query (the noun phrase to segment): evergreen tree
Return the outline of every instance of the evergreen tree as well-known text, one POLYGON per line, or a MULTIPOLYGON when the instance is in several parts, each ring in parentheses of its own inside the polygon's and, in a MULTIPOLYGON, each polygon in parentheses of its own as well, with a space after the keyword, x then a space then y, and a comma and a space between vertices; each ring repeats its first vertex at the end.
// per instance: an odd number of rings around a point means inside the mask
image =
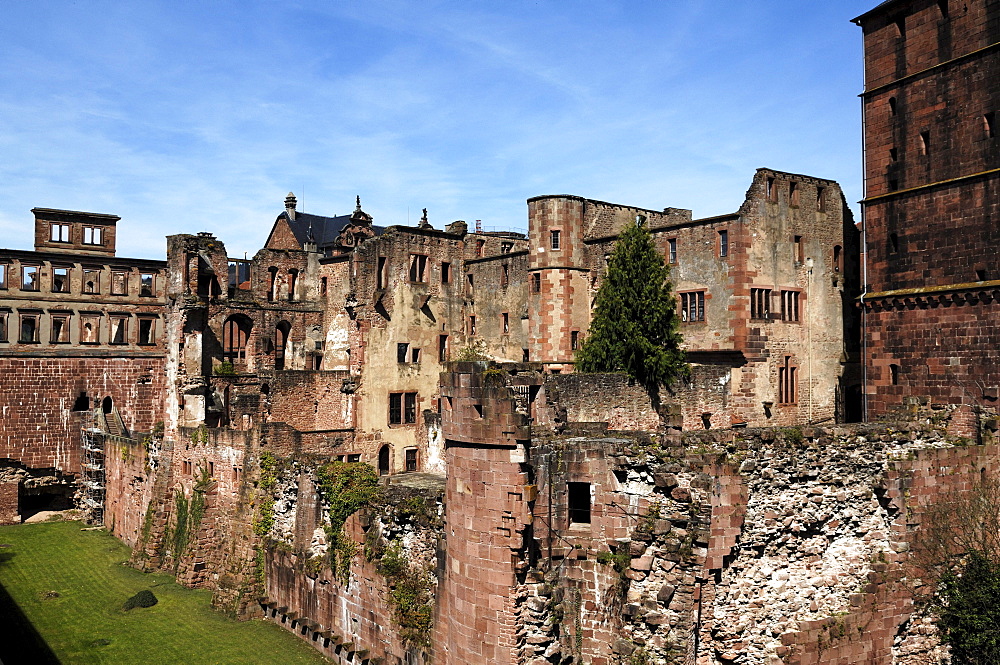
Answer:
POLYGON ((687 374, 689 370, 680 347, 682 343, 669 269, 656 247, 641 215, 635 224, 629 225, 619 236, 609 261, 606 274, 598 292, 589 333, 576 355, 576 369, 583 372, 607 372, 624 371, 652 392, 657 392, 660 385, 667 385, 677 376, 687 374))

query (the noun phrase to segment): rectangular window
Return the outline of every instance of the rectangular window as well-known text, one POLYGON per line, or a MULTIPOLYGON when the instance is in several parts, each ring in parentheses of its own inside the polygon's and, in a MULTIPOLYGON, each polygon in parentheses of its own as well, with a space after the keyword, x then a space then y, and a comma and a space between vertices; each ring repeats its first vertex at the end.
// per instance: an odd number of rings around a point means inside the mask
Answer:
POLYGON ((894 147, 889 150, 890 159, 893 163, 894 162, 898 161, 898 149, 894 147))
POLYGON ((799 314, 799 300, 800 292, 791 290, 781 290, 781 315, 783 321, 799 322, 799 314))
POLYGON ((410 355, 410 361, 413 363, 420 363, 420 356, 421 350, 418 348, 412 348, 410 355))
POLYGON ((83 244, 94 245, 102 245, 102 227, 84 226, 83 229, 83 244))
POLYGON ((890 364, 890 379, 891 385, 899 385, 899 372, 900 366, 897 364, 890 364))
POLYGON ((484 250, 486 241, 479 238, 476 242, 476 256, 481 258, 484 254, 484 250))
POLYGON ((983 115, 983 124, 985 136, 987 138, 995 138, 995 112, 990 112, 983 115))
POLYGON ((298 271, 297 269, 290 269, 288 272, 288 301, 295 301, 296 297, 296 290, 298 271))
POLYGON ((53 223, 50 227, 50 241, 55 242, 70 243, 70 225, 53 223))
POLYGON ((751 289, 751 310, 750 315, 752 319, 768 320, 770 317, 770 305, 771 289, 751 289))
POLYGON ((397 363, 405 363, 407 362, 409 343, 397 343, 397 363))
POLYGON ((110 344, 122 345, 127 343, 128 339, 127 333, 128 323, 128 317, 124 316, 110 316, 110 334, 109 336, 110 344))
POLYGON ((789 182, 789 205, 794 206, 799 206, 799 190, 797 182, 789 182))
POLYGON ((509 312, 501 312, 501 330, 503 334, 509 334, 510 329, 509 322, 509 312))
POLYGON ((500 287, 507 287, 509 284, 509 268, 507 264, 501 264, 500 287))
POLYGON ((85 294, 100 294, 100 270, 92 269, 84 269, 83 274, 84 278, 82 292, 85 294))
POLYGON ((413 283, 426 283, 426 274, 427 256, 418 254, 410 254, 409 281, 413 283))
POLYGON ((140 273, 140 291, 139 295, 145 297, 150 297, 155 295, 155 282, 154 284, 155 277, 153 273, 140 273))
POLYGON ((399 393, 389 393, 389 424, 411 424, 416 423, 416 392, 399 393))
POLYGON ((782 365, 779 369, 779 403, 786 404, 794 404, 797 400, 797 368, 791 364, 791 356, 786 356, 782 365))
POLYGON ((8 342, 7 324, 8 318, 8 313, 0 310, 0 342, 8 342))
POLYGON ((705 291, 696 291, 694 292, 681 293, 681 320, 684 322, 697 322, 705 320, 704 301, 705 291))
POLYGON ((522 362, 526 362, 524 363, 530 362, 530 356, 529 349, 522 349, 522 362))
POLYGON ((5 263, 0 263, 0 289, 7 289, 7 277, 8 265, 5 263))
POLYGON ((451 282, 451 262, 442 262, 441 267, 441 283, 446 284, 451 282))
POLYGON ((672 265, 677 265, 677 239, 668 239, 668 263, 672 265))
POLYGON ((69 315, 51 315, 51 329, 49 342, 52 344, 68 343, 70 341, 69 334, 69 315))
POLYGON ((929 155, 930 149, 930 135, 929 131, 922 131, 920 134, 920 144, 921 155, 925 156, 929 155))
POLYGON ((155 318, 139 318, 138 322, 139 328, 139 345, 151 345, 155 344, 155 318))
POLYGON ((591 524, 591 484, 586 482, 568 482, 568 512, 569 524, 591 524))
POLYGON ((728 256, 728 230, 719 230, 719 256, 723 258, 728 256))
POLYGON ((570 336, 571 350, 574 351, 578 350, 579 346, 579 331, 571 331, 570 336))
POLYGON ((69 275, 70 269, 63 267, 53 267, 52 272, 52 291, 58 293, 68 293, 70 289, 70 280, 69 275))
POLYGON ((804 263, 804 245, 803 236, 797 235, 793 237, 794 249, 794 257, 795 262, 800 264, 804 263))
POLYGON ((328 279, 327 277, 322 277, 320 283, 320 295, 324 297, 327 293, 327 289, 328 279))
POLYGON ((99 344, 100 315, 92 315, 82 314, 81 320, 80 342, 84 344, 99 344))
POLYGON ((541 293, 541 274, 537 272, 531 273, 531 289, 532 293, 541 293))
POLYGON ((348 454, 347 457, 347 463, 360 463, 361 458, 361 454, 348 454))
POLYGON ((553 250, 559 250, 561 247, 561 230, 551 230, 550 233, 550 248, 553 250))
POLYGON ((816 202, 817 211, 822 212, 826 211, 825 195, 826 191, 824 187, 817 187, 817 204, 816 202))
POLYGON ((513 242, 501 242, 501 253, 505 254, 510 253, 513 247, 513 242))
POLYGON ((474 290, 474 274, 466 274, 466 293, 471 296, 474 290))
POLYGON ((448 335, 443 334, 439 335, 438 342, 438 354, 439 362, 446 362, 448 355, 448 335))
POLYGON ((377 289, 383 289, 387 288, 388 281, 387 264, 387 258, 380 256, 377 259, 377 289))
POLYGON ((770 177, 766 179, 766 197, 769 202, 777 202, 777 191, 775 179, 776 178, 770 177))
POLYGON ((413 472, 417 471, 417 448, 409 448, 404 450, 405 460, 405 470, 408 472, 413 472))
POLYGON ((126 272, 112 271, 111 276, 111 295, 127 295, 127 278, 128 276, 126 272))
POLYGON ((20 319, 20 328, 19 343, 38 343, 39 314, 21 314, 20 319))
POLYGON ((468 333, 471 337, 476 335, 476 316, 473 315, 468 317, 468 333))
POLYGON ((26 291, 39 291, 39 266, 22 265, 21 286, 21 290, 26 291))

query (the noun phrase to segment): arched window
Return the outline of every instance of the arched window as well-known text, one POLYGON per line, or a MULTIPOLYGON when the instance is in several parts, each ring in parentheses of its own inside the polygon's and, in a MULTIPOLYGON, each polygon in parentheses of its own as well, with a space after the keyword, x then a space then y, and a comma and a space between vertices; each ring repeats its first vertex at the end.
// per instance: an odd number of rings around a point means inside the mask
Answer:
POLYGON ((247 356, 247 345, 252 328, 252 323, 247 317, 240 315, 230 316, 224 323, 222 340, 223 352, 223 359, 229 362, 245 361, 247 356))
POLYGON ((274 364, 275 370, 283 370, 285 365, 285 353, 291 326, 287 321, 282 321, 277 324, 275 332, 274 355, 274 364))

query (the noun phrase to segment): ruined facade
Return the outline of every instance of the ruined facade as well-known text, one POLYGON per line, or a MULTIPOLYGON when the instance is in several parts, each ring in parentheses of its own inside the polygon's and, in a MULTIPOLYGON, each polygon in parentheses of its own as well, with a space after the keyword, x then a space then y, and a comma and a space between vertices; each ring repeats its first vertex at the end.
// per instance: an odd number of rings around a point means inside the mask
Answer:
POLYGON ((993 2, 903 0, 883 3, 854 21, 864 29, 865 59, 864 123, 865 129, 865 178, 864 221, 867 247, 864 337, 867 407, 871 418, 911 404, 934 402, 964 404, 971 408, 995 406, 1000 395, 1000 234, 1000 146, 996 116, 1000 101, 1000 6, 993 2))
MULTIPOLYGON (((4 395, 0 425, 0 522, 19 522, 24 515, 48 506, 67 507, 81 472, 82 451, 81 428, 93 427, 95 417, 107 423, 113 435, 150 430, 162 417, 165 354, 162 341, 165 280, 165 262, 116 257, 115 244, 118 216, 35 208, 35 251, 0 250, 0 394, 4 395)), ((93 501, 103 503, 103 472, 95 468, 93 501)))

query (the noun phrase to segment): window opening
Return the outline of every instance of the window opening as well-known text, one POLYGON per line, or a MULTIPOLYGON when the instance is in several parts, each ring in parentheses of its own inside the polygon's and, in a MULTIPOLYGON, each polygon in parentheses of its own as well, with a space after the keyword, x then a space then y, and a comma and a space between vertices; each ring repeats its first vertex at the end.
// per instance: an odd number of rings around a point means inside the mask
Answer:
POLYGON ((905 39, 905 32, 906 28, 905 23, 905 18, 901 16, 894 19, 894 23, 896 30, 896 34, 897 38, 901 39, 905 39))
POLYGON ((476 336, 476 316, 472 315, 468 317, 468 328, 470 336, 476 336))
POLYGON ((139 295, 145 297, 150 297, 154 295, 154 274, 150 273, 140 273, 140 291, 139 295))
POLYGON ((22 266, 22 271, 21 290, 26 291, 39 291, 39 282, 38 278, 39 272, 39 267, 28 265, 26 266, 22 266))
POLYGON ((405 363, 407 362, 409 343, 397 343, 397 363, 405 363))
POLYGON ((889 108, 890 112, 890 116, 897 116, 897 99, 894 97, 890 97, 888 101, 889 108))
POLYGON ((119 345, 127 343, 127 317, 121 316, 112 316, 110 319, 110 344, 114 344, 119 345))
POLYGON ((410 361, 413 363, 420 363, 420 356, 421 352, 420 348, 411 348, 410 361))
POLYGON ((70 241, 70 225, 66 224, 51 224, 50 229, 50 241, 54 242, 69 243, 70 241))
POLYGON ((771 289, 766 289, 759 288, 755 289, 751 289, 751 318, 765 320, 770 318, 770 305, 771 289))
POLYGON ((418 466, 417 462, 418 458, 418 452, 416 448, 409 448, 404 451, 405 459, 405 470, 408 472, 413 472, 417 471, 418 466))
POLYGON ((51 319, 50 344, 69 343, 69 329, 68 316, 62 315, 53 315, 51 319))
POLYGON ((783 290, 781 293, 781 313, 783 321, 799 322, 799 314, 799 292, 791 290, 783 290))
POLYGON ((348 454, 347 457, 347 463, 360 463, 361 458, 361 454, 348 454))
POLYGON ((995 138, 995 112, 991 112, 984 114, 983 119, 984 133, 987 138, 995 138))
POLYGON ((531 274, 531 289, 533 293, 541 293, 541 277, 540 273, 536 272, 531 274))
POLYGON ((20 334, 19 341, 22 343, 38 343, 38 315, 32 314, 22 314, 20 320, 20 334))
POLYGON ((378 475, 389 475, 390 471, 390 448, 388 444, 384 444, 379 450, 378 457, 378 475))
POLYGON ((728 230, 720 230, 719 233, 719 256, 723 258, 728 256, 728 230))
POLYGON ((668 239, 668 264, 677 264, 677 239, 668 239))
POLYGON ((766 181, 766 197, 768 201, 773 202, 777 202, 777 190, 775 186, 775 178, 769 177, 766 181))
POLYGON ((138 343, 141 345, 151 345, 155 343, 154 331, 155 329, 155 319, 149 318, 139 318, 139 339, 138 343))
POLYGON ((822 212, 826 211, 826 203, 825 199, 826 187, 817 187, 817 196, 816 203, 817 211, 822 212))
POLYGON ((450 283, 451 279, 451 262, 442 262, 441 267, 441 283, 444 284, 450 283))
POLYGON ((423 283, 426 281, 425 272, 426 272, 427 256, 418 254, 411 254, 410 257, 409 278, 410 282, 417 283, 423 283))
POLYGON ((843 260, 842 247, 838 245, 833 247, 833 268, 834 272, 838 273, 843 271, 843 260))
POLYGON ((925 156, 929 154, 930 148, 930 135, 929 131, 921 131, 920 134, 920 142, 921 154, 925 156))
POLYGON ((550 248, 553 250, 559 250, 561 247, 561 230, 551 230, 550 233, 550 248))
POLYGON ((484 255, 484 250, 486 241, 482 239, 478 239, 476 242, 476 248, 475 252, 477 257, 480 257, 484 255))
POLYGON ((681 293, 681 320, 684 322, 696 322, 705 320, 704 303, 704 291, 681 293))
POLYGON ((591 524, 591 484, 587 482, 568 482, 568 515, 570 524, 591 524))
POLYGON ((80 341, 84 344, 95 344, 99 343, 100 318, 98 315, 81 315, 81 328, 80 341))
POLYGON ((888 238, 889 242, 889 253, 897 253, 899 248, 898 235, 895 233, 890 233, 888 238))
POLYGON ((793 239, 795 256, 794 261, 800 264, 804 263, 804 247, 803 236, 797 235, 793 239))
POLYGON ((474 288, 474 275, 470 273, 466 275, 466 280, 467 292, 470 296, 473 292, 474 288))
POLYGON ((439 362, 446 362, 448 354, 448 335, 444 334, 439 335, 438 342, 438 354, 439 362))
POLYGON ((571 331, 570 336, 570 342, 571 350, 574 351, 578 350, 579 346, 579 331, 571 331))
POLYGON ((8 267, 6 263, 0 263, 0 289, 7 289, 7 269, 8 267))
POLYGON ((779 403, 788 404, 795 404, 797 395, 797 368, 792 364, 790 356, 785 356, 783 364, 779 369, 779 403))
POLYGON ((111 275, 111 295, 127 295, 127 273, 117 271, 113 271, 111 275))
POLYGON ((398 392, 389 394, 389 424, 411 424, 416 423, 416 392, 398 392))
POLYGON ((501 264, 501 270, 500 283, 501 287, 507 287, 509 284, 509 268, 507 264, 501 264))
POLYGON ((898 161, 898 149, 894 147, 889 150, 890 159, 893 163, 894 162, 898 161))
POLYGON ((290 269, 288 272, 288 301, 296 301, 296 291, 297 279, 299 272, 297 269, 290 269))
POLYGON ((53 267, 52 272, 52 292, 62 293, 69 292, 70 288, 69 268, 57 267, 53 267))
POLYGON ((899 385, 899 374, 900 366, 897 364, 890 364, 890 377, 891 385, 899 385))
POLYGON ((524 363, 530 362, 530 358, 529 349, 522 349, 522 362, 526 362, 524 363))
POLYGON ((511 252, 513 247, 513 242, 501 242, 501 253, 505 254, 511 252))
POLYGON ((269 277, 268 294, 267 298, 269 302, 273 302, 276 298, 277 292, 277 268, 272 266, 268 268, 269 277))
POLYGON ((501 312, 501 329, 503 334, 509 334, 509 312, 501 312))
POLYGON ((83 244, 94 245, 102 245, 102 227, 83 226, 83 244))
POLYGON ((247 319, 241 316, 227 318, 223 325, 223 360, 230 362, 245 361, 247 356, 247 345, 252 327, 252 323, 247 319))
POLYGON ((0 311, 0 342, 8 342, 7 325, 7 313, 0 311))
POLYGON ((275 330, 274 361, 275 370, 283 370, 285 363, 286 348, 291 327, 290 323, 283 321, 277 324, 275 330))
POLYGON ((898 190, 898 179, 894 178, 890 178, 888 181, 888 185, 889 191, 894 191, 898 190))
POLYGON ((799 190, 797 182, 789 182, 789 205, 795 206, 799 206, 799 190))
POLYGON ((324 297, 327 293, 327 289, 328 277, 322 277, 320 281, 320 295, 324 297))

